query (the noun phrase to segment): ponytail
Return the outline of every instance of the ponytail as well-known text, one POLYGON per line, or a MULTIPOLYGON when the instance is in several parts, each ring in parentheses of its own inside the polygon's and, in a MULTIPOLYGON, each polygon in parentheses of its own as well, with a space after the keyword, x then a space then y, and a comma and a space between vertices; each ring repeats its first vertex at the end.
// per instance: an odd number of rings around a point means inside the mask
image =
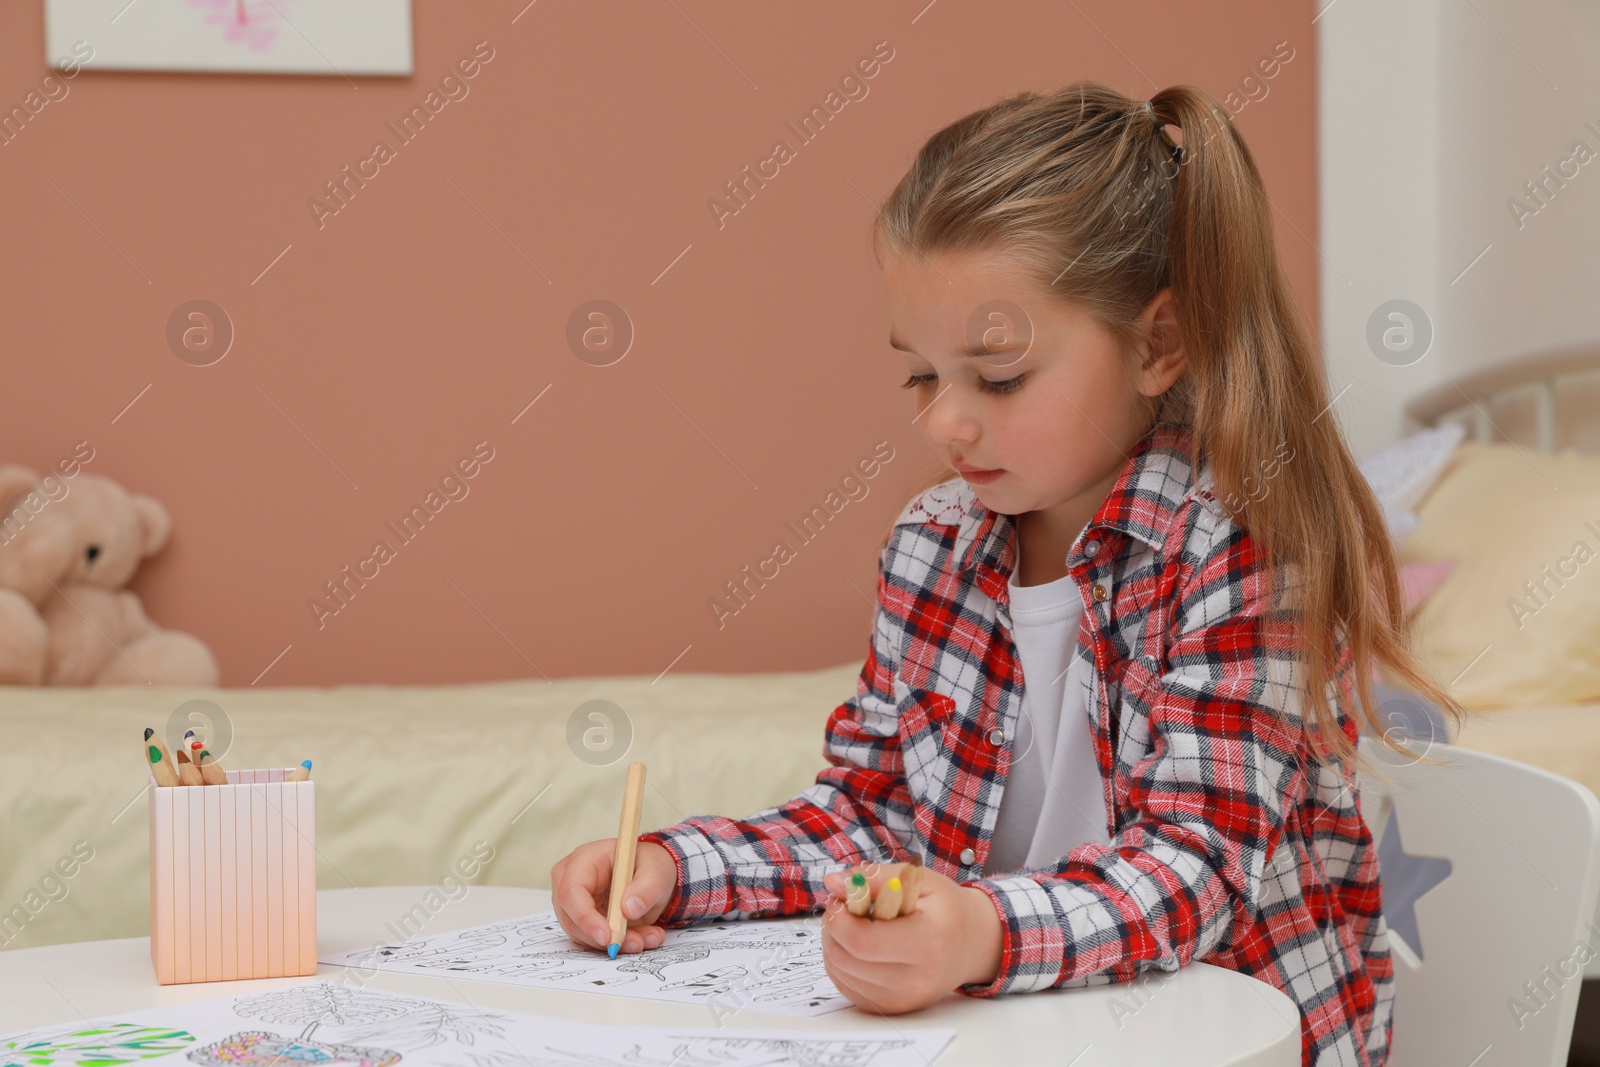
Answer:
POLYGON ((1193 471, 1209 463, 1216 497, 1251 536, 1274 593, 1269 625, 1284 627, 1301 652, 1300 697, 1313 758, 1365 766, 1327 697, 1331 683, 1369 732, 1391 749, 1405 751, 1377 715, 1373 686, 1377 664, 1460 723, 1464 710, 1418 663, 1410 649, 1395 553, 1380 506, 1346 446, 1333 415, 1322 360, 1278 260, 1269 201, 1251 152, 1219 103, 1202 89, 1179 84, 1138 102, 1097 83, 1079 82, 1048 95, 1022 93, 964 117, 931 137, 880 211, 874 231, 881 255, 993 248, 1020 262, 1044 288, 1094 313, 1132 358, 1154 340, 1139 314, 1163 289, 1171 287, 1187 367, 1160 402, 1160 418, 1190 426, 1193 471), (1347 646, 1351 671, 1340 670, 1340 642, 1347 646))

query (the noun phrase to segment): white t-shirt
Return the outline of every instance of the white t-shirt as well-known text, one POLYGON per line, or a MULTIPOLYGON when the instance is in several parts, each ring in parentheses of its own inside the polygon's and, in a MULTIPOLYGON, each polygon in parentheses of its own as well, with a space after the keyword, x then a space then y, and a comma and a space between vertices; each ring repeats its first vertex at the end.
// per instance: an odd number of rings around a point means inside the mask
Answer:
POLYGON ((1012 635, 1022 662, 1024 686, 1022 714, 1017 719, 1012 758, 991 845, 984 867, 986 876, 1048 865, 1087 841, 1107 842, 1107 814, 1088 715, 1095 668, 1091 659, 1077 656, 1077 637, 1083 610, 1082 596, 1071 574, 1036 587, 1015 585, 1015 570, 1009 588, 1012 635))

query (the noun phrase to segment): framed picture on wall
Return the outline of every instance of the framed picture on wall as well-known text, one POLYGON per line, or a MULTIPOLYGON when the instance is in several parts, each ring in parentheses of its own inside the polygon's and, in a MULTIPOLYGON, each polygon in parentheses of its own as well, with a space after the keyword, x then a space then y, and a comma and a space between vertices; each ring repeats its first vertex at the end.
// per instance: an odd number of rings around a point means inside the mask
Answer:
POLYGON ((59 68, 69 60, 78 41, 93 47, 93 69, 345 75, 410 75, 413 71, 411 0, 45 0, 46 62, 59 68))

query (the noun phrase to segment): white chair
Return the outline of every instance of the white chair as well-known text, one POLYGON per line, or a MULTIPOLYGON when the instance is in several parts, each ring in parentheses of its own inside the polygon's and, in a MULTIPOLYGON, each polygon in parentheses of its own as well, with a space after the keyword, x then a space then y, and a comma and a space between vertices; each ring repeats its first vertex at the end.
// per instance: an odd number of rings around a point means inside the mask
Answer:
POLYGON ((1411 742, 1411 751, 1448 764, 1437 766, 1409 760, 1363 735, 1360 749, 1395 781, 1392 785, 1367 776, 1358 781, 1363 814, 1378 841, 1383 877, 1400 891, 1384 900, 1397 982, 1390 1067, 1562 1066, 1566 1064, 1585 962, 1600 954, 1600 926, 1593 922, 1600 883, 1600 800, 1584 785, 1526 764, 1441 743, 1411 742))

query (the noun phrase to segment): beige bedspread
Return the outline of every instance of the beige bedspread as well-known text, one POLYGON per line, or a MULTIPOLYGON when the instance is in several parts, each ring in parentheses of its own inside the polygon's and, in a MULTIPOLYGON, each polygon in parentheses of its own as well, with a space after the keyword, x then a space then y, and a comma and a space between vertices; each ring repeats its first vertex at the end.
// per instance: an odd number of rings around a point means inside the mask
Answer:
MULTIPOLYGON (((823 725, 830 710, 854 691, 859 662, 808 672, 598 678, 453 686, 182 690, 160 688, 2 689, 0 699, 0 948, 144 934, 148 931, 148 849, 141 734, 146 725, 161 728, 178 706, 195 697, 213 700, 230 717, 236 738, 225 762, 230 767, 289 766, 308 756, 315 762, 319 886, 437 884, 476 846, 495 853, 477 883, 548 887, 550 865, 578 842, 614 835, 627 760, 641 759, 649 766, 643 824, 648 829, 690 814, 744 815, 794 796, 823 768, 823 725), (593 766, 576 757, 567 742, 573 709, 592 699, 609 699, 625 710, 636 731, 629 753, 609 766, 593 766)), ((1576 779, 1600 795, 1600 703, 1472 712, 1456 743, 1530 763, 1576 779)))
POLYGON ((1455 742, 1462 747, 1482 751, 1527 763, 1578 781, 1600 796, 1600 701, 1487 710, 1471 710, 1455 742))
POLYGON ((860 662, 810 672, 613 677, 450 686, 181 690, 169 688, 6 688, 0 695, 0 947, 15 948, 57 942, 148 934, 148 828, 142 732, 147 725, 161 730, 176 707, 193 698, 210 699, 228 714, 235 736, 225 767, 291 766, 308 757, 314 761, 319 887, 438 883, 477 846, 494 852, 477 883, 548 887, 551 864, 579 842, 615 835, 627 761, 638 758, 649 767, 642 826, 649 829, 691 814, 745 815, 798 794, 823 766, 823 724, 834 706, 855 691, 860 662), (573 709, 592 699, 606 699, 623 708, 635 729, 630 751, 608 767, 586 764, 568 746, 573 709))

